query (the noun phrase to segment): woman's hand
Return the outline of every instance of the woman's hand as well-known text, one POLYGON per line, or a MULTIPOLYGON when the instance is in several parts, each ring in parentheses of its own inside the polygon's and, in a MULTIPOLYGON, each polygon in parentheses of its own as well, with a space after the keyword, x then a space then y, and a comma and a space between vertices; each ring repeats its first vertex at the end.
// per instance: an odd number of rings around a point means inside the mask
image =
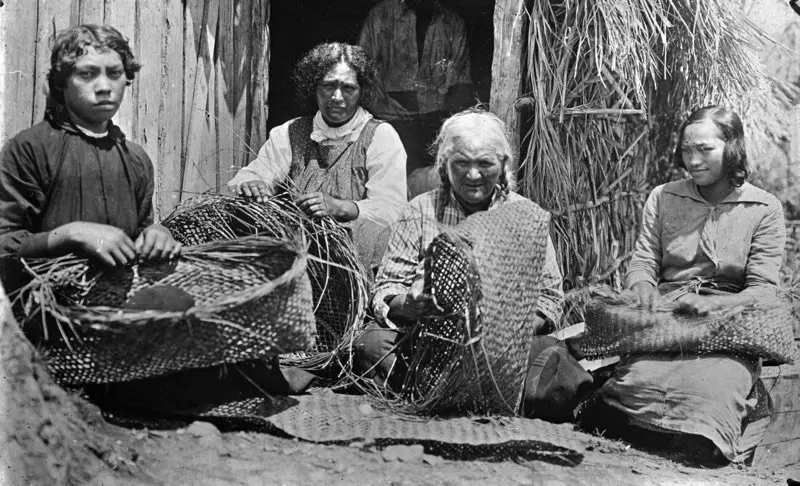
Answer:
POLYGON ((637 298, 637 307, 650 310, 655 310, 659 303, 660 299, 660 295, 656 287, 651 283, 643 281, 635 283, 631 289, 637 298))
POLYGON ((229 185, 229 190, 235 194, 240 195, 246 198, 252 199, 262 204, 271 194, 265 182, 258 180, 253 180, 251 181, 247 181, 239 185, 229 185))
POLYGON ((327 216, 333 217, 336 221, 345 222, 354 220, 358 217, 359 211, 357 206, 353 201, 338 199, 322 192, 313 192, 302 195, 298 198, 296 203, 309 217, 316 218, 327 216))
POLYGON ((140 258, 147 260, 165 260, 177 257, 181 253, 182 245, 174 239, 169 230, 164 226, 157 224, 153 224, 145 229, 136 240, 135 245, 136 251, 140 258))
POLYGON ((389 319, 400 317, 410 321, 416 321, 425 315, 430 315, 435 307, 432 295, 423 292, 423 281, 417 280, 412 285, 408 293, 396 295, 389 304, 390 309, 389 314, 389 319))
POLYGON ((77 252, 97 259, 109 266, 124 266, 136 258, 136 248, 132 240, 120 229, 109 225, 87 222, 74 222, 63 225, 50 233, 48 244, 51 249, 64 249, 77 252))

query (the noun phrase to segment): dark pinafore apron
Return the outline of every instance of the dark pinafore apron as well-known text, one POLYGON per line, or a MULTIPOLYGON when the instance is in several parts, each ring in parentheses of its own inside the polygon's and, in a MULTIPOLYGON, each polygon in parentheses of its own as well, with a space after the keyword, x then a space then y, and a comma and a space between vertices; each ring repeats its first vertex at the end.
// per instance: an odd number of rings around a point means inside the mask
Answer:
MULTIPOLYGON (((363 200, 367 194, 366 185, 368 178, 368 172, 366 164, 367 150, 371 143, 377 126, 384 122, 373 119, 369 119, 356 141, 333 145, 323 145, 310 138, 313 128, 313 117, 302 117, 294 121, 288 128, 292 154, 289 177, 300 193, 323 192, 339 199, 357 201, 363 200)), ((389 228, 363 218, 346 224, 350 231, 362 262, 372 275, 379 264, 388 243, 389 228)))

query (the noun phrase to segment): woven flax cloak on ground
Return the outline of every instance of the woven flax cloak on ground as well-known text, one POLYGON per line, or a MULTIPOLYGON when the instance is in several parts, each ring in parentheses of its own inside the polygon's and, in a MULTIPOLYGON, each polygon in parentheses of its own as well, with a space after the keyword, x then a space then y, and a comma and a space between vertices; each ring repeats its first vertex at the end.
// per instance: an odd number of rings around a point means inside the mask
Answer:
MULTIPOLYGON (((778 275, 785 238, 782 207, 775 197, 746 183, 714 207, 704 200, 691 179, 660 185, 651 194, 645 206, 643 224, 626 280, 629 285, 642 280, 657 283, 662 294, 692 279, 704 279, 724 291, 750 293, 763 303, 776 298, 778 275)), ((740 442, 745 420, 756 404, 753 391, 761 371, 758 359, 725 355, 672 357, 644 356, 625 360, 601 390, 603 401, 632 418, 634 424, 667 431, 701 435, 711 440, 729 461, 735 459, 749 446, 740 442)))
POLYGON ((337 198, 355 201, 359 211, 358 219, 348 224, 364 264, 369 268, 377 266, 388 236, 388 227, 397 217, 406 201, 406 155, 397 133, 388 124, 375 120, 369 112, 359 107, 352 119, 340 127, 329 127, 318 111, 314 117, 302 117, 291 120, 273 129, 267 142, 262 146, 256 159, 239 171, 229 184, 239 184, 252 180, 260 180, 266 183, 273 194, 288 177, 300 193, 321 191, 337 198))

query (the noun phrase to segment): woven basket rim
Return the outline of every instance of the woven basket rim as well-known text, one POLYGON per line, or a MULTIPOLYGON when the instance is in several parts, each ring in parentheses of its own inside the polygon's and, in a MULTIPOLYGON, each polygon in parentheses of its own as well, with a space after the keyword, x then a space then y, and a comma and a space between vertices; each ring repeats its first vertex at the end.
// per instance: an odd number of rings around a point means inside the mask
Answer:
MULTIPOLYGON (((280 275, 262 284, 241 291, 218 302, 195 305, 184 311, 140 310, 131 310, 118 307, 106 306, 66 305, 54 301, 48 302, 47 306, 58 311, 69 319, 73 324, 86 325, 126 325, 145 324, 155 321, 175 321, 191 318, 207 320, 215 314, 229 310, 249 301, 268 295, 277 288, 302 275, 306 270, 308 258, 303 250, 307 245, 304 235, 288 240, 283 240, 270 237, 258 236, 245 237, 234 240, 221 240, 186 248, 182 257, 195 258, 212 250, 220 251, 243 243, 256 242, 282 247, 292 252, 295 258, 291 266, 280 275)), ((77 261, 87 261, 84 257, 77 261)))

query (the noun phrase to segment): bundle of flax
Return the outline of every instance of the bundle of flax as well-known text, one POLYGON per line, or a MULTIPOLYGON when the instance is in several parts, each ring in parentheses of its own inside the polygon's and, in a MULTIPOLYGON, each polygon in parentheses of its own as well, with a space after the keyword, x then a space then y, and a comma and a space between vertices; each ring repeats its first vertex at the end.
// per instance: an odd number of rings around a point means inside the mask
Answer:
POLYGON ((71 255, 55 259, 22 261, 32 280, 17 293, 15 305, 27 335, 43 352, 46 361, 56 380, 65 385, 126 381, 157 376, 176 371, 260 358, 281 353, 307 349, 313 345, 313 309, 310 283, 306 274, 305 242, 300 236, 286 241, 262 236, 230 241, 222 241, 186 248, 177 261, 150 264, 140 263, 121 269, 100 268, 86 260, 71 255))
POLYGON ((635 297, 628 293, 619 294, 603 287, 592 289, 593 295, 585 310, 586 332, 575 343, 587 357, 594 358, 618 355, 665 354, 699 354, 722 353, 773 360, 779 363, 793 363, 797 352, 793 332, 795 317, 791 303, 778 298, 771 302, 714 311, 705 316, 696 316, 676 314, 677 297, 687 292, 683 288, 665 295, 664 303, 653 311, 642 309, 635 306, 635 297))
POLYGON ((367 300, 368 283, 356 250, 346 228, 330 218, 310 219, 293 201, 290 193, 284 193, 260 203, 233 196, 213 194, 198 196, 182 203, 163 222, 177 240, 186 245, 193 245, 217 240, 232 239, 253 235, 266 235, 281 238, 300 232, 308 243, 308 274, 312 287, 316 325, 316 345, 313 352, 281 356, 283 363, 317 369, 338 355, 336 351, 353 335, 355 329, 363 320, 367 300))

